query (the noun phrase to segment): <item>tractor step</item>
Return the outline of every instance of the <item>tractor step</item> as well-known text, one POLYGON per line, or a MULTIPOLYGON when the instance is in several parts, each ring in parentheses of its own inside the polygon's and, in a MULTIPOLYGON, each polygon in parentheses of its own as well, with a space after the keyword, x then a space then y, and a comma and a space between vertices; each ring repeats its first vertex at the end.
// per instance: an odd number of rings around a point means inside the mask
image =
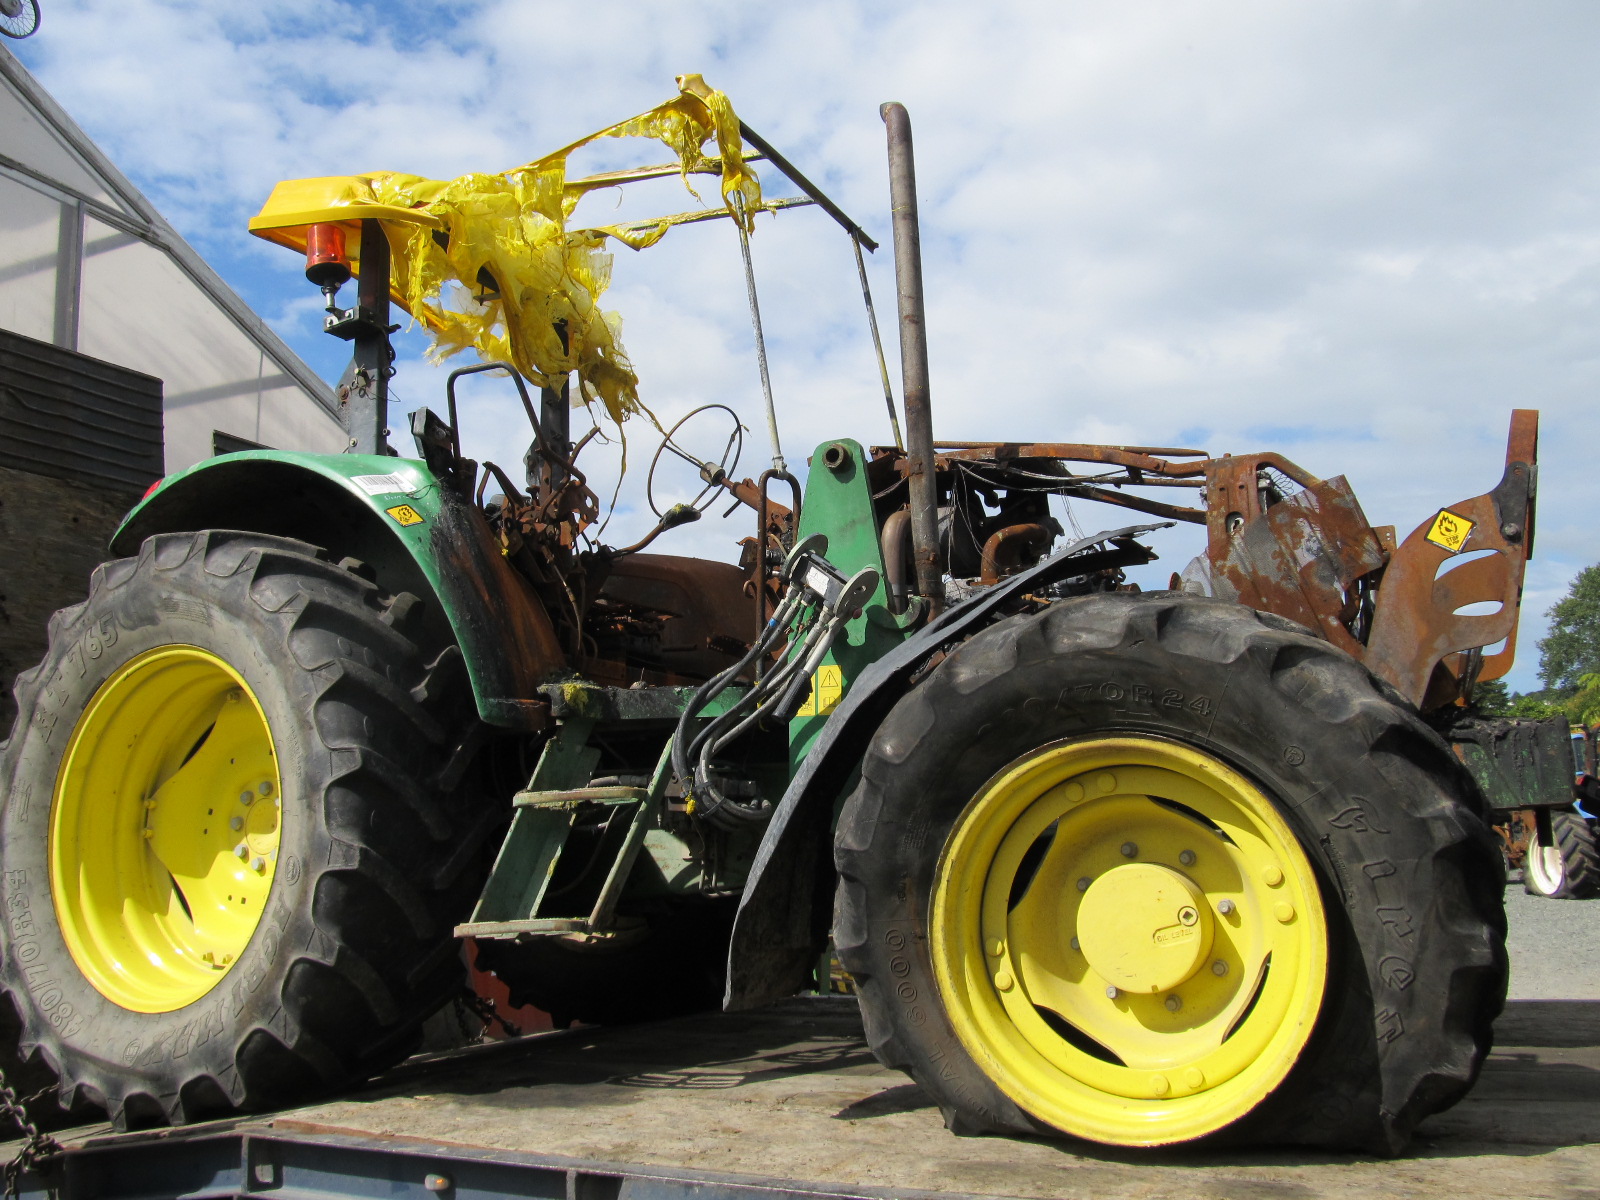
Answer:
POLYGON ((648 794, 645 788, 622 786, 601 786, 545 791, 525 791, 517 793, 512 802, 516 808, 559 809, 573 808, 585 804, 611 805, 640 802, 648 794))
POLYGON ((488 880, 469 920, 455 927, 456 937, 503 938, 601 932, 612 929, 617 901, 661 807, 670 775, 670 749, 664 749, 647 786, 587 786, 600 753, 588 744, 595 721, 580 718, 566 720, 544 748, 527 789, 515 794, 512 821, 488 880))

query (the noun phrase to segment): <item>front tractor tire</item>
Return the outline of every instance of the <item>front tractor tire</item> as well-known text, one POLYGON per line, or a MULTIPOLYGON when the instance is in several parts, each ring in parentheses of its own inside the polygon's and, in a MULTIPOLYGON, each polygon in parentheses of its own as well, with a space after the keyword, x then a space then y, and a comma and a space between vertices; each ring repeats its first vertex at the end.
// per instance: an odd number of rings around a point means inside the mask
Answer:
POLYGON ((958 648, 894 708, 873 742, 838 827, 835 944, 857 984, 869 1040, 882 1062, 907 1071, 935 1098, 955 1131, 1069 1135, 1123 1147, 1194 1141, 1287 1142, 1396 1153, 1421 1118, 1456 1102, 1475 1079, 1506 991, 1502 869, 1465 773, 1424 723, 1348 656, 1290 623, 1221 601, 1161 593, 1077 598, 993 626, 958 648))
POLYGON ((55 1072, 63 1105, 100 1104, 120 1126, 140 1126, 281 1105, 348 1084, 388 1065, 409 1050, 412 1032, 463 978, 450 930, 473 886, 472 821, 464 803, 433 786, 450 740, 454 704, 440 695, 458 654, 449 646, 425 651, 406 633, 416 597, 382 592, 351 559, 335 565, 303 542, 215 530, 149 538, 138 555, 96 570, 87 601, 54 617, 45 661, 17 679, 18 725, 0 749, 0 784, 9 796, 0 820, 0 871, 6 911, 0 981, 21 1018, 20 1055, 55 1072))

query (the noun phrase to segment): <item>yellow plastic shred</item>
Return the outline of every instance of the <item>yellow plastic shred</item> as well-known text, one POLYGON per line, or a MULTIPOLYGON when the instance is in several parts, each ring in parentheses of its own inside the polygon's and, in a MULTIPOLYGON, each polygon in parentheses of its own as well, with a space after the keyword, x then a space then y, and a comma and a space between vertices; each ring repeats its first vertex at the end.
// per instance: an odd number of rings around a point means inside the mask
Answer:
POLYGON ((600 404, 618 424, 640 409, 637 376, 620 342, 621 317, 598 306, 610 281, 612 255, 604 250, 608 237, 637 250, 653 245, 674 225, 703 218, 703 213, 682 213, 648 222, 568 230, 567 223, 584 194, 669 172, 651 166, 569 181, 566 170, 569 154, 603 137, 639 137, 659 140, 672 150, 686 187, 691 173, 719 173, 726 212, 751 230, 754 214, 764 207, 758 179, 745 161, 738 119, 727 97, 693 74, 677 77, 678 94, 649 111, 589 135, 544 157, 497 174, 471 174, 443 182, 391 171, 280 182, 249 226, 253 234, 304 253, 309 225, 344 224, 352 268, 359 274, 359 220, 379 219, 390 244, 392 297, 429 332, 434 362, 470 347, 487 359, 508 361, 541 386, 557 387, 574 373, 578 384, 573 403, 600 404), (485 287, 484 270, 499 293, 485 287), (715 143, 715 157, 706 155, 707 142, 715 143))

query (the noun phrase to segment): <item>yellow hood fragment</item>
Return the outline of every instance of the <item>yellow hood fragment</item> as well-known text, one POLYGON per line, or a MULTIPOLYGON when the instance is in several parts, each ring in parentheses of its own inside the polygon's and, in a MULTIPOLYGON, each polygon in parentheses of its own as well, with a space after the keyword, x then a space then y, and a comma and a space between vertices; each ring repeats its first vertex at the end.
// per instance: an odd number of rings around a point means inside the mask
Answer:
POLYGON ((612 255, 603 250, 608 237, 637 250, 655 244, 673 225, 702 216, 693 212, 625 225, 570 229, 566 225, 581 197, 594 190, 670 173, 651 166, 570 181, 565 171, 570 153, 603 137, 641 137, 659 140, 672 150, 686 187, 690 173, 720 173, 722 198, 729 214, 749 227, 763 204, 759 181, 745 161, 737 118, 727 97, 696 75, 678 76, 679 94, 646 112, 582 138, 551 154, 497 174, 471 174, 443 182, 391 171, 280 182, 248 228, 267 240, 304 252, 308 226, 323 223, 348 224, 352 267, 359 275, 359 220, 370 217, 381 221, 392 252, 392 297, 430 333, 434 362, 472 346, 485 358, 511 361, 536 384, 556 387, 574 371, 579 381, 575 403, 600 403, 617 423, 640 409, 637 376, 620 343, 620 317, 597 306, 610 281, 612 255), (498 288, 498 295, 485 287, 484 270, 498 288), (567 346, 563 348, 557 325, 565 327, 567 346), (459 283, 467 292, 444 288, 459 283), (715 156, 704 153, 714 140, 715 156))

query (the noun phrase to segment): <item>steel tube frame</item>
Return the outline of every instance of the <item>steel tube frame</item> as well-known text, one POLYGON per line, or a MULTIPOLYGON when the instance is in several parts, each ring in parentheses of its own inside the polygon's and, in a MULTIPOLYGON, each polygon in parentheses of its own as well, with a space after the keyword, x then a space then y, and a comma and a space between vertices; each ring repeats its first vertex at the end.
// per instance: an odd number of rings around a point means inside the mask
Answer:
POLYGON ((944 571, 937 532, 937 493, 920 252, 920 238, 911 128, 906 108, 897 102, 888 102, 879 109, 887 129, 894 248, 899 317, 913 552, 917 591, 936 613, 944 604, 942 578, 944 571))

